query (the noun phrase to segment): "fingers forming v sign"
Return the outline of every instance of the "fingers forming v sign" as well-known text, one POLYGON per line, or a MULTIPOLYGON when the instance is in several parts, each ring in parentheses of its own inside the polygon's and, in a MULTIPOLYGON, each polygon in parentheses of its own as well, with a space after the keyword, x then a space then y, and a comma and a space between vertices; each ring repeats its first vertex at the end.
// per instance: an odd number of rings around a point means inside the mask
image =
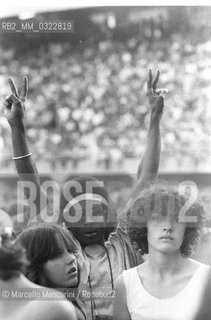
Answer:
POLYGON ((154 104, 159 95, 161 95, 164 99, 166 92, 167 94, 167 89, 157 89, 157 84, 159 79, 160 73, 160 72, 161 71, 157 70, 155 78, 153 79, 152 71, 153 70, 149 69, 147 85, 147 94, 149 101, 150 104, 154 104))
POLYGON ((156 91, 156 87, 159 79, 160 73, 160 72, 158 69, 156 75, 153 81, 152 78, 152 71, 153 70, 149 69, 149 73, 148 86, 148 91, 149 91, 154 94, 158 93, 156 91))
POLYGON ((22 118, 24 113, 24 104, 23 104, 27 97, 28 87, 28 80, 26 76, 24 76, 21 87, 20 92, 19 94, 18 91, 14 82, 12 78, 8 78, 8 82, 11 90, 11 94, 5 99, 4 106, 4 112, 7 119, 9 121, 15 118, 22 118))
POLYGON ((28 78, 25 76, 24 75, 22 82, 21 91, 20 89, 20 94, 18 94, 18 91, 12 78, 8 78, 8 82, 10 86, 12 93, 13 94, 23 102, 25 101, 27 97, 28 87, 28 78))

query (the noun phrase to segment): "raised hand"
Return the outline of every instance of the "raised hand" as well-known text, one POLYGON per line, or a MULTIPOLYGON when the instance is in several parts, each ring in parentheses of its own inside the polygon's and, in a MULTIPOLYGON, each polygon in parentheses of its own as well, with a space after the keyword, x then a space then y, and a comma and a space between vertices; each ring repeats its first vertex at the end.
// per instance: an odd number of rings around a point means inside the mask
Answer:
POLYGON ((14 82, 12 78, 8 78, 8 82, 10 86, 11 90, 11 92, 9 96, 7 96, 4 102, 4 112, 5 116, 10 124, 19 120, 22 120, 24 116, 24 109, 25 111, 24 102, 26 101, 28 89, 28 79, 25 75, 22 81, 22 85, 19 94, 18 92, 14 82))
POLYGON ((161 116, 163 111, 164 103, 164 99, 168 91, 167 89, 157 89, 157 84, 159 79, 160 71, 158 70, 154 79, 153 78, 151 69, 149 69, 147 85, 147 95, 149 103, 152 108, 152 114, 156 116, 161 116))

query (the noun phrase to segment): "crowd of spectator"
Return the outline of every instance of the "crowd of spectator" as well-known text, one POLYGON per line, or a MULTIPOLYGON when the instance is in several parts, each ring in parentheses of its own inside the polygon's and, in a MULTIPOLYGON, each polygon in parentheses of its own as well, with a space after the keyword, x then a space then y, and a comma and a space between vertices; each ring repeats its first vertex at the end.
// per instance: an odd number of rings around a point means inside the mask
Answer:
MULTIPOLYGON (((123 169, 127 159, 139 159, 144 146, 149 112, 147 103, 145 86, 148 67, 161 69, 161 87, 167 87, 169 91, 164 117, 162 121, 162 139, 163 143, 161 169, 168 170, 175 167, 179 170, 193 170, 206 168, 210 158, 210 126, 211 114, 210 110, 211 68, 211 42, 192 44, 178 34, 165 41, 157 39, 150 43, 137 38, 131 38, 124 41, 104 40, 92 46, 82 44, 75 48, 68 42, 49 43, 17 55, 13 48, 7 49, 0 48, 0 94, 3 99, 8 93, 7 77, 12 76, 16 80, 27 74, 29 78, 29 96, 26 104, 27 112, 25 121, 27 128, 28 137, 36 161, 46 163, 54 169, 59 165, 64 168, 76 168, 81 162, 89 160, 95 164, 96 168, 111 169, 114 164, 123 169)), ((2 114, 0 118, 0 156, 1 168, 11 166, 11 148, 9 128, 2 114)))

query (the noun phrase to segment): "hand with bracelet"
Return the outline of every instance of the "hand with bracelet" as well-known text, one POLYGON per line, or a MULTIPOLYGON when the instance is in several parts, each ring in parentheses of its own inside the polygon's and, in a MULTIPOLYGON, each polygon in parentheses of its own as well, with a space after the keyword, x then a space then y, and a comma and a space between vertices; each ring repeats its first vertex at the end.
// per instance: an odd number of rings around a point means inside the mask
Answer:
MULTIPOLYGON (((5 98, 4 105, 4 114, 10 126, 12 135, 13 156, 13 160, 15 160, 16 169, 23 186, 25 181, 30 182, 35 186, 36 190, 35 207, 36 209, 34 213, 31 213, 32 217, 36 217, 45 205, 46 201, 41 201, 41 197, 46 198, 46 196, 40 187, 40 178, 35 164, 31 156, 32 154, 29 150, 28 146, 25 131, 24 120, 25 109, 24 102, 26 101, 28 89, 28 80, 25 75, 23 78, 21 87, 19 93, 12 78, 9 78, 8 81, 11 91, 10 95, 5 98)), ((25 199, 30 199, 30 188, 24 188, 25 199)), ((52 208, 47 201, 47 210, 51 213, 52 208)))

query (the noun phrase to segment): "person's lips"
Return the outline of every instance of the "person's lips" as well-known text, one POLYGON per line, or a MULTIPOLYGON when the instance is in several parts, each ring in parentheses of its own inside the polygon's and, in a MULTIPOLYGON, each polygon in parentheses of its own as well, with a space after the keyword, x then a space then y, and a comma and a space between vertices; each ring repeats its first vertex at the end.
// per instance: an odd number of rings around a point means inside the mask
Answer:
POLYGON ((93 231, 87 231, 85 234, 86 237, 89 238, 93 238, 97 235, 97 231, 95 230, 91 230, 93 231))
POLYGON ((69 277, 73 278, 77 276, 77 269, 74 267, 73 267, 67 272, 68 276, 71 276, 69 277))
POLYGON ((173 240, 173 237, 166 235, 167 236, 160 237, 160 239, 167 240, 173 240))

